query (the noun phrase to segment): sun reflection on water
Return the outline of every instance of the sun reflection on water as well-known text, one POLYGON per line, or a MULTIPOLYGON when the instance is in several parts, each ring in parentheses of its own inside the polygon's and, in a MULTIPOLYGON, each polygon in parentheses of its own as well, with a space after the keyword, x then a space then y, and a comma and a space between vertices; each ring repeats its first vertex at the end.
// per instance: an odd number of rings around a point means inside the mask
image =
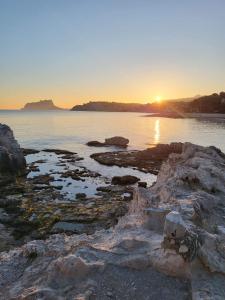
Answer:
POLYGON ((154 144, 158 144, 160 140, 160 120, 158 119, 156 119, 154 129, 155 134, 154 135, 154 144))

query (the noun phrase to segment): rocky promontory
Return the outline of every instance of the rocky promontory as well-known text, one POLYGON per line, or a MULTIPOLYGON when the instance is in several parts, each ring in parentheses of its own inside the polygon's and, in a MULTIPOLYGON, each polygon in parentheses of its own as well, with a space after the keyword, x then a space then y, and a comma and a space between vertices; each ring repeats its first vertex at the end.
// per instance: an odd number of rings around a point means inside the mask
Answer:
POLYGON ((27 103, 22 109, 24 111, 39 111, 52 110, 62 110, 62 109, 54 105, 53 101, 51 100, 39 100, 41 101, 27 103))
POLYGON ((225 155, 215 147, 203 147, 185 143, 182 148, 181 153, 171 154, 161 167, 156 183, 149 189, 138 187, 127 214, 120 219, 118 224, 110 229, 97 231, 92 235, 83 234, 67 236, 63 234, 52 235, 49 239, 32 241, 7 253, 3 252, 0 256, 0 299, 107 299, 170 299, 192 299, 196 300, 215 299, 221 300, 225 298, 225 221, 224 217, 225 207, 225 155))

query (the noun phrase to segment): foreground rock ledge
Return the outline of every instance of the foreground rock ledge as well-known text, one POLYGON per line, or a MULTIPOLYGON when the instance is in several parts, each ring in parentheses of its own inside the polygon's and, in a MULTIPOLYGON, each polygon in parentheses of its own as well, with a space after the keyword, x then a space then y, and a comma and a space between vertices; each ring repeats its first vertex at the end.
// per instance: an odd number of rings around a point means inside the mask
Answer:
POLYGON ((108 230, 99 231, 92 235, 66 236, 62 234, 55 235, 45 241, 33 241, 8 253, 4 252, 0 257, 0 299, 142 299, 215 299, 225 299, 225 221, 224 217, 225 207, 225 155, 212 146, 207 148, 185 143, 181 154, 171 154, 168 159, 162 166, 155 184, 150 189, 139 188, 130 206, 129 213, 120 219, 118 225, 108 230))

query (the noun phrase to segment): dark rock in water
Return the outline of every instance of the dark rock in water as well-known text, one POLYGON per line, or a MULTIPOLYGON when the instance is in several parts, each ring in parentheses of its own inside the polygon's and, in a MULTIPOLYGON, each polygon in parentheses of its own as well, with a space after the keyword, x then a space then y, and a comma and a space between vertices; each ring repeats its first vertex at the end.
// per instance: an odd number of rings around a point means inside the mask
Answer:
POLYGON ((126 148, 130 140, 123 137, 117 136, 114 137, 105 139, 105 142, 93 141, 88 142, 87 145, 90 146, 100 147, 115 146, 119 147, 126 148))
POLYGON ((111 166, 115 165, 121 167, 134 167, 140 171, 148 173, 148 172, 157 175, 162 164, 162 162, 166 160, 171 153, 175 153, 180 154, 182 151, 183 143, 173 143, 169 144, 159 144, 154 147, 139 151, 119 151, 115 152, 95 153, 89 156, 94 159, 98 162, 105 165, 111 166))
POLYGON ((39 150, 26 148, 21 148, 24 156, 26 156, 32 154, 36 154, 40 152, 39 150))
POLYGON ((0 125, 0 181, 5 180, 8 178, 13 178, 16 176, 20 176, 25 174, 26 172, 26 162, 22 151, 19 145, 15 139, 13 133, 13 131, 7 125, 1 124, 0 125))
POLYGON ((105 139, 105 144, 110 145, 112 145, 122 147, 127 147, 128 143, 129 143, 129 139, 123 138, 125 137, 116 136, 111 138, 105 139))
POLYGON ((139 187, 147 188, 147 182, 145 182, 139 181, 138 184, 139 187))
POLYGON ((50 182, 54 181, 54 177, 47 174, 48 175, 41 175, 37 176, 30 180, 35 184, 45 184, 49 185, 50 183, 50 182))
POLYGON ((112 184, 117 185, 125 185, 134 184, 140 180, 140 179, 135 176, 127 175, 123 176, 114 176, 112 179, 112 184))
POLYGON ((66 150, 56 149, 45 149, 41 150, 44 152, 53 153, 58 154, 56 155, 67 154, 77 154, 77 153, 66 150))
POLYGON ((86 198, 86 194, 84 193, 77 193, 76 195, 76 199, 85 199, 86 198))
POLYGON ((104 143, 97 141, 90 141, 86 144, 89 146, 100 147, 106 146, 105 143, 104 143))

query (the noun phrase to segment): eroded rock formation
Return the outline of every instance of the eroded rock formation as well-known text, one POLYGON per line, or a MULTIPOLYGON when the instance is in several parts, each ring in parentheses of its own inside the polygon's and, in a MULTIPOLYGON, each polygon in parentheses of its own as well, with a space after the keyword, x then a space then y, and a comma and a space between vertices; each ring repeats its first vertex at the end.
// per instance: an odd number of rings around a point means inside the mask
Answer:
POLYGON ((19 176, 24 174, 26 169, 26 162, 24 158, 24 156, 21 149, 19 145, 15 139, 12 131, 7 125, 1 124, 0 125, 0 185, 7 181, 12 180, 15 176, 19 176))

